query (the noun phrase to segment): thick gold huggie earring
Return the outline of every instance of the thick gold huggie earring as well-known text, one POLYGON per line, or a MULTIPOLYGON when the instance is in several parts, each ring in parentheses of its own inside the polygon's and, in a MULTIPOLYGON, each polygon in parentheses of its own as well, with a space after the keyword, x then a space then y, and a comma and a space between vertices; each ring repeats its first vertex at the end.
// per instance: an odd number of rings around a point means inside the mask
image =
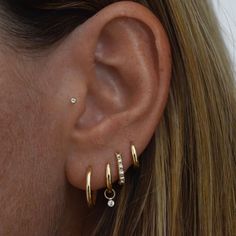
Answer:
POLYGON ((135 168, 138 168, 140 166, 138 158, 136 149, 134 144, 132 144, 131 147, 131 151, 133 162, 135 168))
POLYGON ((91 168, 89 168, 87 173, 86 180, 86 195, 87 203, 90 208, 94 206, 95 205, 95 201, 96 199, 95 195, 92 194, 91 182, 92 172, 91 168))
POLYGON ((114 199, 116 195, 116 193, 114 189, 112 187, 112 178, 110 164, 108 163, 106 167, 106 187, 107 187, 105 191, 104 190, 104 195, 107 200, 108 200, 107 205, 110 207, 114 207, 115 204, 114 199))
POLYGON ((116 155, 118 167, 119 180, 118 184, 120 185, 124 185, 125 183, 124 167, 123 164, 122 155, 119 153, 114 154, 116 155))

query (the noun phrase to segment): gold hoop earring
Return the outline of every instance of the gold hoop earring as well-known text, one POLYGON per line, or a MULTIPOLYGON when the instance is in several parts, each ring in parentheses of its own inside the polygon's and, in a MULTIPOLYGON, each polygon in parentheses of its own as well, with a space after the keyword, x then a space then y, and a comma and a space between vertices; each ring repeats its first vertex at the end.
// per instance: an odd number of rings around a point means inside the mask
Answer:
POLYGON ((131 146, 131 151, 133 162, 135 168, 138 168, 140 166, 138 158, 136 149, 133 143, 131 146))
POLYGON ((123 164, 122 155, 119 153, 114 154, 116 155, 118 167, 119 180, 118 184, 120 185, 124 185, 125 183, 124 167, 123 164))
POLYGON ((92 172, 91 168, 89 168, 87 173, 86 180, 86 195, 87 203, 90 208, 94 206, 95 204, 96 199, 95 194, 92 194, 91 182, 92 172))
POLYGON ((116 193, 114 189, 112 187, 112 178, 110 164, 108 163, 106 167, 106 187, 107 187, 105 191, 104 190, 104 195, 107 200, 108 200, 107 205, 110 207, 114 207, 115 204, 114 199, 116 195, 116 193))
POLYGON ((106 169, 106 184, 107 188, 111 193, 112 189, 112 178, 110 164, 107 164, 106 169))

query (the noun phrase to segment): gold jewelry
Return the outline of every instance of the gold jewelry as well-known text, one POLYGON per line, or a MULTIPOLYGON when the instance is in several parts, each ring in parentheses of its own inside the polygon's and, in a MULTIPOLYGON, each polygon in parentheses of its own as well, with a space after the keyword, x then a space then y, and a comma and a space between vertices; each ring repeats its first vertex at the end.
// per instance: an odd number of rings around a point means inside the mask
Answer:
POLYGON ((134 167, 138 168, 140 166, 138 158, 136 149, 134 145, 132 143, 131 148, 131 152, 133 161, 134 167))
POLYGON ((104 194, 105 198, 108 200, 107 205, 110 207, 114 207, 115 203, 113 199, 115 198, 116 194, 115 190, 112 187, 112 178, 110 164, 108 163, 106 167, 106 184, 107 188, 105 189, 104 194))
POLYGON ((118 166, 119 182, 118 181, 119 185, 124 185, 125 183, 124 167, 123 166, 122 155, 119 153, 114 154, 116 155, 118 166))
POLYGON ((73 104, 76 104, 77 102, 77 98, 73 98, 75 97, 71 98, 70 102, 73 104))
POLYGON ((108 163, 106 167, 106 184, 107 188, 111 193, 112 189, 112 178, 110 164, 108 163))
POLYGON ((95 197, 92 193, 91 182, 92 171, 91 168, 89 168, 87 173, 86 180, 86 195, 87 203, 89 207, 93 207, 95 204, 95 197))
POLYGON ((115 205, 115 203, 113 199, 115 198, 116 194, 115 190, 113 188, 111 192, 110 193, 108 189, 107 188, 104 192, 104 195, 107 200, 108 200, 107 205, 110 207, 114 207, 115 205))

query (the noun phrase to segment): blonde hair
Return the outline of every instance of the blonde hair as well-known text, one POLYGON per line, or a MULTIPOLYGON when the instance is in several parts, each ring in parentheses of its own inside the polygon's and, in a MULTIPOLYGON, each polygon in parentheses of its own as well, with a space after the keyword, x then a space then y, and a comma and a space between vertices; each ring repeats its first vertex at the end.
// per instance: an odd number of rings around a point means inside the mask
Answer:
POLYGON ((168 33, 172 48, 173 56, 173 73, 168 104, 161 122, 157 128, 153 139, 142 156, 142 168, 139 175, 131 176, 129 182, 120 194, 119 205, 115 213, 112 213, 112 221, 108 223, 109 213, 105 211, 93 235, 99 235, 107 231, 107 235, 202 235, 236 235, 236 229, 236 174, 235 131, 236 126, 235 85, 230 61, 220 33, 218 24, 211 5, 206 1, 186 1, 164 0, 162 1, 140 1, 152 10, 161 21, 168 33), (107 229, 108 224, 111 228, 107 229))
MULTIPOLYGON (((236 167, 235 138, 236 122, 235 87, 230 60, 220 32, 218 23, 209 1, 181 0, 139 0, 138 2, 146 6, 159 18, 167 32, 171 43, 173 58, 173 73, 168 104, 162 119, 151 141, 141 156, 142 161, 140 170, 129 170, 126 184, 119 194, 117 207, 113 211, 105 209, 95 228, 89 235, 150 235, 202 235, 236 235, 236 199, 235 195, 236 185, 236 167)), ((39 44, 49 45, 62 37, 78 25, 78 16, 81 23, 105 6, 116 1, 94 0, 85 0, 83 1, 67 1, 63 3, 59 1, 51 5, 49 1, 41 1, 40 6, 32 3, 28 9, 35 12, 35 19, 24 18, 24 27, 18 26, 9 32, 13 36, 29 41, 39 44), (50 11, 57 11, 58 14, 50 15, 50 11), (26 22, 31 30, 25 30, 26 22), (39 15, 36 14, 37 9, 41 9, 39 15), (41 14, 45 14, 42 21, 41 14)), ((15 20, 22 12, 21 19, 22 19, 24 8, 17 12, 12 12, 15 20)), ((3 22, 0 27, 4 28, 3 22)))

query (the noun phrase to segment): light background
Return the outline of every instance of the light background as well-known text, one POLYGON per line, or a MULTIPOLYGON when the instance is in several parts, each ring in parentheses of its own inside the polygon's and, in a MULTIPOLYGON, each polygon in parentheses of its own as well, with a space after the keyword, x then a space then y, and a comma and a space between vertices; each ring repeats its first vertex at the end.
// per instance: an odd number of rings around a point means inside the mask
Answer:
POLYGON ((229 49, 234 65, 234 70, 236 73, 236 0, 212 0, 216 13, 218 16, 220 21, 221 27, 222 32, 226 42, 226 44, 229 49))

